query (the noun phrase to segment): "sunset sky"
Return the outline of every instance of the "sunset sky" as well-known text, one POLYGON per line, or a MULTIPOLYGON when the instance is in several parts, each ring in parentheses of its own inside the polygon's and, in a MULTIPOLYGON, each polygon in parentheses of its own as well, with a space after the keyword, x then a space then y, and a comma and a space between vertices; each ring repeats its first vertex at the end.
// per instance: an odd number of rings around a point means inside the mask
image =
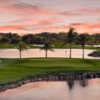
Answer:
POLYGON ((68 31, 69 27, 73 27, 75 28, 77 32, 84 33, 84 32, 93 33, 100 33, 100 0, 0 0, 0 32, 8 32, 25 33, 29 33, 48 32, 64 32, 68 31))

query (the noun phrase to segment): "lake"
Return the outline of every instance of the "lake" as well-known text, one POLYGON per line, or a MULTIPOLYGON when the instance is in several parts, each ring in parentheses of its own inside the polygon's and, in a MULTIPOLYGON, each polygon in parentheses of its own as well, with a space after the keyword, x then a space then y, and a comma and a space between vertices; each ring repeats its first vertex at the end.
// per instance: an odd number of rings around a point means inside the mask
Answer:
POLYGON ((98 78, 94 79, 92 79, 86 80, 88 79, 81 80, 77 80, 61 81, 51 81, 45 82, 47 81, 41 82, 35 82, 26 84, 20 87, 15 89, 11 89, 4 92, 0 93, 0 100, 100 100, 100 79, 98 78))
MULTIPOLYGON (((44 50, 36 49, 28 49, 22 52, 22 57, 25 58, 36 58, 45 57, 45 51, 44 50)), ((0 58, 19 58, 19 51, 16 49, 0 49, 0 58)), ((55 49, 52 51, 48 51, 48 57, 55 57, 58 58, 56 57, 64 58, 68 58, 69 56, 69 49, 55 49)), ((72 58, 82 58, 82 49, 72 49, 72 58)), ((90 59, 100 59, 100 57, 91 57, 87 55, 93 52, 93 50, 86 49, 85 52, 85 58, 90 59)))

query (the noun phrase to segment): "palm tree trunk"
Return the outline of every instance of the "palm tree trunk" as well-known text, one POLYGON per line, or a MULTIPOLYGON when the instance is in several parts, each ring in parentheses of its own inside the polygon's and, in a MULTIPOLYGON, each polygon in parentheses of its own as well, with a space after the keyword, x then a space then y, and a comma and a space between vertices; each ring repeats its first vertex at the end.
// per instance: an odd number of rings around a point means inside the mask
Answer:
POLYGON ((45 53, 45 57, 47 60, 48 54, 48 50, 46 48, 45 53))
POLYGON ((22 59, 21 50, 19 50, 20 61, 22 59))
POLYGON ((83 51, 82 57, 84 61, 85 58, 85 51, 84 47, 86 46, 82 45, 83 51))
POLYGON ((70 44, 70 52, 69 57, 71 60, 72 56, 72 44, 70 44))
POLYGON ((67 48, 65 52, 65 57, 68 58, 67 55, 67 48))

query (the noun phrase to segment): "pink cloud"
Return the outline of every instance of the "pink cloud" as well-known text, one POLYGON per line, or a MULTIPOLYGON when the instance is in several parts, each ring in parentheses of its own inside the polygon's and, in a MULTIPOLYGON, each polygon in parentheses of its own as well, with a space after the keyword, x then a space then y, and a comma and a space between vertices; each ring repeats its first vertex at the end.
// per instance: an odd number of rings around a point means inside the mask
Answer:
POLYGON ((76 32, 81 33, 87 33, 91 34, 96 33, 100 33, 100 24, 96 25, 98 24, 90 25, 92 24, 73 24, 70 26, 58 26, 54 27, 42 28, 37 29, 34 31, 41 32, 45 32, 43 31, 50 32, 57 32, 55 33, 64 32, 69 32, 67 31, 71 28, 69 27, 73 27, 74 28, 76 32))
POLYGON ((58 13, 61 15, 68 16, 75 16, 82 15, 80 13, 72 11, 66 11, 58 13))
POLYGON ((88 9, 84 9, 86 8, 82 9, 78 10, 80 11, 76 11, 82 14, 95 14, 95 15, 99 14, 100 16, 100 8, 88 9))
MULTIPOLYGON (((67 21, 65 22, 65 17, 60 17, 63 16, 69 16, 75 17, 73 16, 90 15, 100 15, 100 8, 90 9, 85 9, 85 8, 77 10, 69 11, 58 11, 51 9, 45 9, 39 5, 35 5, 19 2, 16 0, 0 0, 0 12, 4 13, 4 12, 15 17, 16 17, 17 20, 15 20, 9 23, 9 25, 0 26, 0 31, 8 31, 23 30, 27 31, 44 32, 44 31, 51 32, 67 32, 69 30, 70 26, 59 26, 57 25, 61 23, 67 23, 67 21)), ((100 24, 95 24, 95 22, 92 26, 92 24, 73 24, 72 27, 73 27, 77 30, 76 31, 81 33, 83 32, 87 32, 91 33, 100 32, 100 24)))
POLYGON ((100 24, 90 25, 92 24, 73 24, 70 26, 63 26, 65 25, 59 26, 45 27, 46 28, 41 27, 43 28, 33 28, 30 30, 27 29, 28 26, 20 25, 10 26, 12 25, 6 26, 0 26, 0 31, 11 31, 22 30, 29 33, 30 32, 34 33, 43 32, 53 32, 57 33, 62 32, 69 32, 67 31, 71 28, 69 27, 73 27, 74 28, 76 32, 81 33, 90 33, 91 34, 96 33, 100 33, 100 24))
POLYGON ((95 9, 91 8, 92 9, 88 8, 82 8, 82 9, 70 11, 66 11, 58 13, 61 15, 68 16, 75 16, 86 15, 84 14, 89 15, 100 15, 100 8, 93 8, 95 9))
POLYGON ((100 33, 100 24, 73 24, 72 27, 76 29, 77 32, 84 33, 91 33, 89 34, 96 33, 100 33))
POLYGON ((54 18, 51 18, 44 20, 39 21, 37 25, 49 25, 52 24, 50 25, 62 22, 63 20, 57 17, 52 17, 54 18))
MULTIPOLYGON (((5 11, 9 13, 9 14, 13 14, 20 15, 25 17, 25 14, 27 16, 31 16, 35 14, 46 15, 51 15, 56 14, 55 11, 47 9, 44 9, 36 5, 33 5, 24 3, 20 3, 16 2, 16 3, 9 5, 0 5, 1 7, 0 8, 5 11)), ((5 4, 6 4, 6 3, 5 2, 5 4)))
POLYGON ((9 31, 20 30, 24 30, 24 27, 20 26, 14 26, 8 25, 10 26, 0 26, 0 31, 9 31))

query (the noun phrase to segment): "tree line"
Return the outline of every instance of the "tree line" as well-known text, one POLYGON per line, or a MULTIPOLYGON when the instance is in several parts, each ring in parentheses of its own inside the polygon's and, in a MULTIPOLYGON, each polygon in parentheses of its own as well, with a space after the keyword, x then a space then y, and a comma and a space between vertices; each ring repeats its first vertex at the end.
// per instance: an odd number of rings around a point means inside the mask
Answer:
POLYGON ((62 32, 58 34, 54 33, 42 32, 44 33, 34 34, 29 34, 21 36, 17 34, 7 33, 3 34, 5 33, 0 33, 0 43, 3 44, 3 43, 12 44, 16 45, 16 46, 20 52, 20 60, 21 58, 21 51, 27 48, 29 46, 27 45, 34 44, 43 44, 43 47, 40 47, 40 49, 44 49, 46 53, 45 52, 45 56, 47 59, 48 50, 53 50, 55 43, 59 43, 58 44, 62 43, 62 47, 63 46, 67 44, 69 44, 70 53, 69 58, 72 58, 72 45, 81 45, 83 54, 82 55, 83 60, 84 58, 84 51, 85 45, 99 45, 100 43, 100 34, 90 34, 86 33, 80 34, 76 32, 75 32, 73 28, 70 28, 68 32, 66 33, 62 32))
POLYGON ((86 42, 87 46, 88 45, 96 44, 94 45, 99 44, 100 44, 100 34, 96 33, 98 34, 91 34, 85 33, 81 34, 73 31, 75 30, 72 28, 68 31, 70 32, 61 32, 57 34, 56 33, 52 33, 46 32, 35 34, 28 34, 21 36, 16 33, 0 33, 0 43, 6 43, 13 44, 17 44, 20 40, 26 43, 27 44, 43 44, 45 38, 49 40, 48 41, 52 42, 52 44, 56 42, 59 43, 61 43, 59 42, 64 43, 65 41, 69 42, 72 42, 72 44, 80 44, 80 42, 81 42, 79 38, 82 36, 83 36, 88 39, 86 42))

